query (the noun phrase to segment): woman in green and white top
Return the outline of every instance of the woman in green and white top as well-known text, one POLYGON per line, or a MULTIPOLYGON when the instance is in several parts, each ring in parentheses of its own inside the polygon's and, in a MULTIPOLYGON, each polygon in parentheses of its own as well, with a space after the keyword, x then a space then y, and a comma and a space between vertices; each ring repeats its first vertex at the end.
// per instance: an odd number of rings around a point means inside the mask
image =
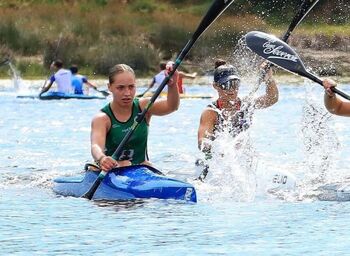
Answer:
POLYGON ((150 164, 147 153, 147 142, 149 125, 152 115, 156 115, 160 116, 169 114, 178 109, 180 100, 178 91, 176 86, 178 77, 177 71, 168 83, 168 91, 167 98, 156 100, 146 114, 145 119, 140 123, 116 160, 111 157, 111 156, 133 124, 135 118, 147 105, 150 101, 150 98, 135 98, 136 91, 135 76, 133 69, 125 64, 119 64, 110 69, 108 89, 113 94, 113 100, 109 103, 93 118, 91 126, 91 150, 93 158, 99 165, 102 170, 107 171, 113 168, 135 164, 150 164))

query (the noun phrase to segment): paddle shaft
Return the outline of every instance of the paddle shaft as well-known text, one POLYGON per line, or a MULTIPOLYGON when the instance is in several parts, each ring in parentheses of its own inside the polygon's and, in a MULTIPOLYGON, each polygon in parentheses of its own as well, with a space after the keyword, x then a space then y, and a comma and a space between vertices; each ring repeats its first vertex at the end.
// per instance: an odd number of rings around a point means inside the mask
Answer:
POLYGON ((10 60, 9 62, 9 59, 4 59, 1 63, 0 61, 0 66, 4 65, 9 64, 10 60))
POLYGON ((97 89, 96 87, 93 87, 94 90, 100 93, 104 96, 107 97, 105 96, 109 96, 109 93, 106 91, 97 89))
POLYGON ((320 0, 304 0, 299 9, 297 13, 293 19, 285 34, 283 35, 282 40, 283 41, 286 43, 295 27, 299 25, 300 23, 306 16, 317 3, 320 0))
POLYGON ((151 88, 152 87, 148 87, 144 92, 136 96, 139 97, 143 97, 151 88))
MULTIPOLYGON (((320 0, 304 0, 301 5, 288 28, 284 35, 282 36, 281 40, 285 42, 289 39, 290 36, 293 31, 301 22, 311 10, 317 3, 320 0)), ((262 79, 266 74, 269 69, 274 65, 270 63, 264 68, 264 69, 259 80, 259 84, 260 84, 262 79)))
MULTIPOLYGON (((165 78, 155 92, 146 106, 140 114, 138 115, 130 129, 118 146, 114 153, 113 152, 112 158, 116 159, 122 151, 124 146, 129 140, 135 130, 145 117, 146 114, 162 91, 165 86, 169 81, 174 74, 178 67, 181 63, 192 47, 197 40, 202 34, 220 15, 234 0, 215 0, 204 17, 196 30, 190 39, 182 50, 179 54, 173 66, 173 68, 170 72, 165 78)), ((91 200, 95 192, 105 176, 108 172, 101 171, 98 177, 88 192, 83 195, 84 198, 91 200)))
MULTIPOLYGON (((280 67, 290 72, 307 78, 323 86, 323 81, 319 78, 313 74, 307 71, 302 61, 296 52, 286 43, 279 39, 274 36, 262 32, 256 31, 252 31, 247 33, 245 37, 247 46, 254 52, 263 58, 271 62, 275 65, 280 67)), ((346 99, 350 100, 350 96, 344 92, 334 87, 333 86, 332 91, 340 95, 346 99)))
MULTIPOLYGON (((313 74, 306 71, 298 73, 300 75, 310 79, 311 80, 323 86, 323 81, 319 78, 313 74)), ((331 90, 335 93, 339 95, 348 100, 350 100, 350 96, 344 92, 339 89, 335 87, 332 87, 331 90)))

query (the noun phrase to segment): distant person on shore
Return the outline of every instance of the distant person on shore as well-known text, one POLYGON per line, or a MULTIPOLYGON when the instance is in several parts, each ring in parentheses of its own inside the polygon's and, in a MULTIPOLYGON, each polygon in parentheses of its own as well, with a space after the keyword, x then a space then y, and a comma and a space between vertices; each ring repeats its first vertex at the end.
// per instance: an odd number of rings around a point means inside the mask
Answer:
POLYGON ((180 102, 179 95, 176 87, 178 75, 176 71, 168 83, 168 93, 166 99, 157 99, 149 109, 144 119, 141 121, 128 142, 123 148, 123 151, 114 159, 112 155, 134 124, 134 119, 147 107, 150 102, 149 98, 136 98, 136 81, 134 70, 129 66, 125 64, 119 64, 110 69, 108 89, 112 93, 113 97, 112 101, 103 107, 99 113, 93 119, 91 125, 91 152, 94 159, 103 171, 108 171, 113 168, 117 167, 140 164, 150 164, 148 157, 147 144, 150 124, 152 116, 163 116, 171 113, 177 110, 180 102))
POLYGON ((324 102, 325 107, 326 107, 329 112, 336 115, 350 117, 350 102, 346 101, 343 100, 334 93, 331 89, 331 88, 337 86, 336 82, 331 79, 324 79, 323 81, 323 85, 325 89, 324 102))
MULTIPOLYGON (((74 89, 74 94, 84 94, 84 89, 83 87, 85 83, 88 87, 94 88, 92 89, 97 90, 97 87, 89 82, 85 76, 78 74, 78 68, 76 65, 72 65, 70 68, 70 70, 72 74, 72 86, 74 89)), ((87 92, 86 94, 88 94, 87 92)))
POLYGON ((63 62, 60 60, 55 60, 50 66, 50 70, 54 71, 55 72, 50 78, 48 86, 44 85, 40 94, 46 92, 50 89, 54 82, 57 84, 57 92, 68 94, 73 92, 72 84, 71 79, 72 81, 72 74, 70 70, 66 69, 63 68, 63 62))
MULTIPOLYGON (((253 102, 247 102, 248 98, 242 98, 238 97, 241 81, 241 80, 234 66, 227 64, 225 60, 220 59, 215 62, 215 65, 213 87, 218 93, 218 99, 213 102, 204 109, 201 115, 198 131, 198 147, 205 155, 205 159, 211 159, 211 141, 215 140, 219 133, 227 129, 232 136, 234 137, 243 131, 249 129, 252 119, 252 114, 250 108, 244 107, 244 104, 252 106, 255 109, 262 109, 271 106, 277 102, 279 93, 276 82, 273 78, 271 69, 270 68, 263 79, 266 85, 266 90, 265 94, 253 100, 253 102)), ((208 171, 208 167, 206 166, 199 178, 200 180, 204 179, 208 171)), ((202 164, 197 161, 197 165, 202 164)))

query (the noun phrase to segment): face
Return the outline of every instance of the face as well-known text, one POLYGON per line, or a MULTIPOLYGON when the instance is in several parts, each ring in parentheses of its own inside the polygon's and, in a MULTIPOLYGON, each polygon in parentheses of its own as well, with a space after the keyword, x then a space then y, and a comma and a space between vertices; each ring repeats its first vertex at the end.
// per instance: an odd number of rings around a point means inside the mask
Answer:
POLYGON ((215 86, 217 89, 218 90, 225 94, 230 95, 237 95, 239 88, 240 84, 240 80, 238 79, 232 79, 234 80, 230 80, 224 83, 218 84, 220 83, 215 83, 215 86))
POLYGON ((57 68, 56 67, 54 62, 52 62, 50 66, 50 70, 55 71, 56 71, 57 68))
POLYGON ((127 106, 131 104, 132 104, 134 98, 136 93, 135 76, 131 73, 127 71, 126 71, 122 73, 119 73, 115 75, 112 83, 108 85, 109 90, 110 90, 113 95, 113 100, 120 104, 120 105, 127 106))

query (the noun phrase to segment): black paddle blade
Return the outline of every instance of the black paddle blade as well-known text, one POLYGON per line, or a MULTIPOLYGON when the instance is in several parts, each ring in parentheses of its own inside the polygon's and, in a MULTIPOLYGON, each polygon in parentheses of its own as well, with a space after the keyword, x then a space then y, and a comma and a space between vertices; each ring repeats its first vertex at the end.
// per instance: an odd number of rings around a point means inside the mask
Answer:
POLYGON ((263 58, 276 65, 290 72, 305 76, 307 72, 304 65, 295 51, 287 44, 281 40, 274 36, 262 32, 256 31, 248 32, 245 37, 247 46, 254 52, 263 58))
MULTIPOLYGON (((254 52, 263 58, 276 65, 290 72, 300 75, 309 79, 321 85, 322 85, 322 80, 313 74, 307 71, 304 65, 295 51, 287 44, 276 37, 262 32, 256 31, 248 32, 245 37, 247 46, 254 52)), ((346 99, 350 100, 350 96, 338 89, 333 86, 332 91, 340 95, 346 99)))

